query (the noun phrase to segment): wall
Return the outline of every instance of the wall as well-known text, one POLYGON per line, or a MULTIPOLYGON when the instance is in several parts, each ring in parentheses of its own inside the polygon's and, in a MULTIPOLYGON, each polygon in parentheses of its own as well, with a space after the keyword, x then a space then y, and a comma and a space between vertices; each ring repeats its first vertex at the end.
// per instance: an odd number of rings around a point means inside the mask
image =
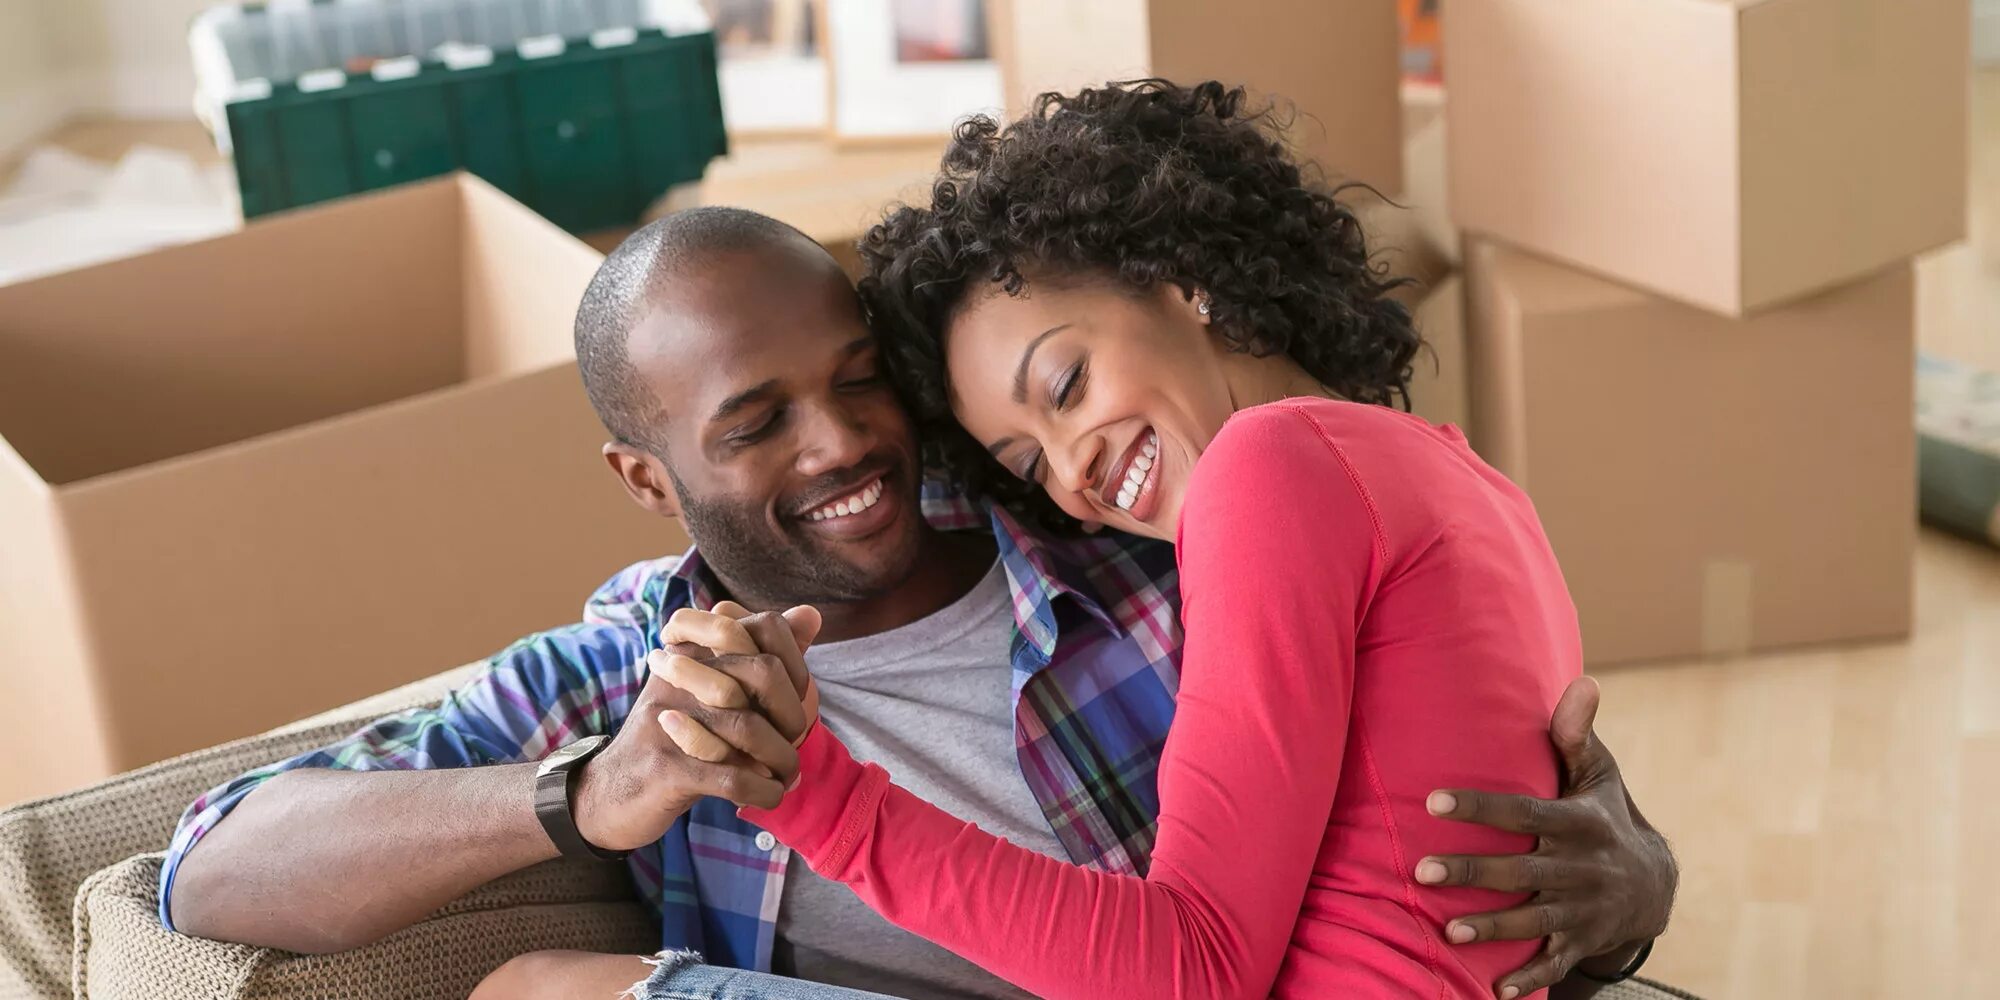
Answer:
POLYGON ((84 111, 104 111, 132 117, 190 117, 194 79, 187 46, 187 29, 194 16, 219 0, 28 0, 61 5, 65 16, 56 31, 76 63, 93 68, 96 83, 78 95, 84 111))
POLYGON ((0 110, 0 158, 61 120, 69 112, 72 101, 66 83, 54 75, 52 33, 47 22, 63 15, 59 0, 0 1, 0 110))
POLYGON ((1972 14, 1973 20, 1972 34, 1975 61, 1984 66, 2000 66, 2000 0, 1972 0, 1973 6, 1972 14))
POLYGON ((110 114, 142 118, 189 118, 194 82, 187 50, 187 28, 194 15, 217 0, 0 0, 0 110, 0 160, 75 114, 110 114))

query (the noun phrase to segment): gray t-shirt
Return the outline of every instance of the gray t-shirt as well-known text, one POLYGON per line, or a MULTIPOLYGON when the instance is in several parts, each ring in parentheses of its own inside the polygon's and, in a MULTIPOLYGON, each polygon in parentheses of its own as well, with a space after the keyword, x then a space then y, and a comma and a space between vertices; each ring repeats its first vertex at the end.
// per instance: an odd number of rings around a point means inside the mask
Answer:
MULTIPOLYGON (((1012 613, 1004 572, 997 563, 965 597, 934 614, 902 628, 864 638, 812 646, 806 658, 821 690, 821 716, 858 759, 883 766, 896 784, 984 830, 1046 855, 1068 859, 1019 770, 1010 705, 1012 613)), ((778 917, 773 970, 800 978, 922 1000, 935 997, 1018 997, 1029 996, 952 953, 886 922, 844 886, 818 877, 794 854, 788 863, 778 917)))

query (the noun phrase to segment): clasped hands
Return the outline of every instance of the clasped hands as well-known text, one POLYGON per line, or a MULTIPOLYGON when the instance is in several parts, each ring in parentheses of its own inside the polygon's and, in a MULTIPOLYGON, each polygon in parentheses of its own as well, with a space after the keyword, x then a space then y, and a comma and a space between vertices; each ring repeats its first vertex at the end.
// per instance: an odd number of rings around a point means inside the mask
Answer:
POLYGON ((804 662, 804 652, 818 635, 822 619, 815 608, 800 605, 783 613, 754 613, 732 601, 721 601, 705 612, 686 607, 674 613, 662 631, 662 648, 648 655, 649 672, 691 696, 700 706, 695 712, 672 708, 661 711, 656 722, 678 748, 690 757, 733 771, 728 799, 739 806, 774 807, 798 777, 798 749, 818 719, 818 691, 804 662))

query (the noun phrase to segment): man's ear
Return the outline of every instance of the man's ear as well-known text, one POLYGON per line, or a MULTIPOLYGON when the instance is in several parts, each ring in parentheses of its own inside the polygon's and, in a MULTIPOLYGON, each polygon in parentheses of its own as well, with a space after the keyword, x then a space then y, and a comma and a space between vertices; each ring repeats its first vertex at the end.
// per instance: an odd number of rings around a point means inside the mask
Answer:
POLYGON ((603 445, 602 454, 628 494, 640 507, 663 517, 680 518, 681 512, 678 495, 663 465, 656 456, 616 441, 603 445))

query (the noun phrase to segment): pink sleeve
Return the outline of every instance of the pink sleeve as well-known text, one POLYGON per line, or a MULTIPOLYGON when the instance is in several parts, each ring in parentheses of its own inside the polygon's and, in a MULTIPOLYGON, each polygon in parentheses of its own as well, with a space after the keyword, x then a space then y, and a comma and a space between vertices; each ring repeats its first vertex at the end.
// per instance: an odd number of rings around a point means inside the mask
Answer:
POLYGON ((1178 708, 1159 772, 1161 816, 1150 872, 1145 879, 1107 874, 1046 857, 1003 841, 891 784, 881 768, 856 763, 833 735, 820 726, 802 749, 804 780, 775 811, 744 810, 743 815, 797 850, 817 873, 846 883, 882 916, 1041 996, 1056 997, 1268 997, 1285 953, 1331 811, 1346 746, 1358 624, 1386 560, 1375 512, 1338 452, 1304 414, 1269 406, 1232 419, 1196 466, 1180 543, 1186 634, 1178 708))

